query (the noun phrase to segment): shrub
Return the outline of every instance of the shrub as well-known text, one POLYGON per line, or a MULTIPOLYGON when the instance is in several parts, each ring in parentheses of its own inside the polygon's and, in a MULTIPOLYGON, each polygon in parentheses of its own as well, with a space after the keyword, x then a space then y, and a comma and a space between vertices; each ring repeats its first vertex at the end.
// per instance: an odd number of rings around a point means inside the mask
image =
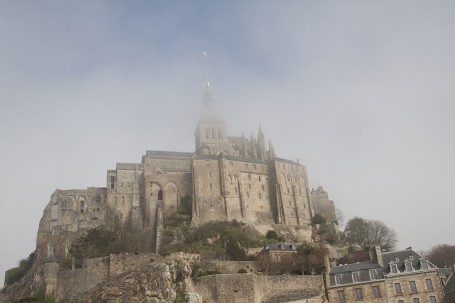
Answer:
POLYGON ((247 271, 245 269, 241 268, 240 268, 237 273, 247 273, 247 271))
POLYGON ((274 239, 278 240, 278 233, 277 235, 276 231, 272 230, 268 230, 266 234, 266 238, 269 239, 274 239))
POLYGON ((326 222, 326 218, 321 215, 317 213, 316 213, 312 220, 312 223, 315 224, 325 224, 326 222))

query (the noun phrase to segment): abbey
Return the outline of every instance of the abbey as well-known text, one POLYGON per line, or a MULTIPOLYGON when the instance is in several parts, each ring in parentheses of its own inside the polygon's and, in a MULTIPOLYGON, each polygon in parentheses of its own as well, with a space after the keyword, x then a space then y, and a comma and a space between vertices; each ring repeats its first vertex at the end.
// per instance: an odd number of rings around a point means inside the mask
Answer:
POLYGON ((268 147, 260 126, 257 137, 229 137, 227 126, 215 111, 210 82, 206 79, 204 86, 203 99, 203 112, 195 131, 195 152, 146 151, 140 163, 118 163, 115 170, 108 170, 106 188, 90 188, 82 190, 55 190, 43 214, 38 231, 37 246, 38 257, 43 261, 52 254, 60 258, 65 257, 71 244, 86 230, 106 223, 114 217, 120 217, 124 223, 128 221, 135 230, 150 229, 154 235, 152 251, 159 251, 160 232, 167 215, 177 211, 183 198, 192 201, 192 224, 197 226, 211 221, 227 221, 236 220, 253 226, 264 233, 270 229, 291 231, 299 241, 311 240, 312 197, 309 188, 306 168, 297 162, 276 157, 274 149, 270 141, 268 147))

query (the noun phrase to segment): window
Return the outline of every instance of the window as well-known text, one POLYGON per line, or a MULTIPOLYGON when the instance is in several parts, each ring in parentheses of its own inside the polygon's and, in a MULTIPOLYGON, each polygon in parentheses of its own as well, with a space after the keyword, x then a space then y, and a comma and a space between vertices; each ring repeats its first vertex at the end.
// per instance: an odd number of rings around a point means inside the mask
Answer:
POLYGON ((355 288, 354 291, 355 299, 358 300, 363 300, 363 289, 361 288, 355 288))
POLYGON ((402 294, 402 290, 401 285, 400 283, 394 283, 395 290, 395 294, 397 295, 401 295, 402 294))
POLYGON ((432 303, 437 303, 436 298, 435 296, 430 296, 429 298, 429 302, 432 303))
POLYGON ((258 180, 261 181, 261 176, 258 176, 258 180))
POLYGON ((209 178, 212 178, 212 172, 207 173, 209 174, 209 178))
POLYGON ((263 184, 262 186, 262 190, 264 191, 265 190, 265 186, 263 184))
POLYGON ((235 194, 239 193, 238 192, 238 191, 237 187, 234 187, 235 194))
POLYGON ((251 190, 251 184, 248 184, 249 189, 251 190))
POLYGON ((259 199, 262 199, 262 196, 260 192, 259 195, 259 199))
POLYGON ((209 186, 210 190, 214 189, 213 188, 212 183, 210 183, 209 186))
POLYGON ((392 264, 391 266, 390 264, 390 273, 395 274, 398 272, 398 269, 396 264, 392 264))
POLYGON ((248 179, 251 180, 251 174, 248 174, 248 179))
POLYGON ((345 303, 346 301, 345 294, 344 290, 341 290, 337 292, 338 298, 338 302, 341 303, 345 303))
POLYGON ((431 279, 425 279, 426 287, 428 291, 432 291, 434 290, 433 286, 432 281, 431 279))
POLYGON ((352 275, 353 282, 359 282, 360 280, 360 273, 358 272, 353 272, 352 275))
POLYGON ((371 270, 370 271, 370 279, 378 279, 378 274, 376 270, 377 269, 373 269, 371 270))
POLYGON ((80 202, 80 212, 83 213, 84 213, 85 206, 85 202, 86 201, 82 200, 80 202))
POLYGON ((249 192, 247 192, 247 196, 249 199, 249 192))
POLYGON ((420 303, 420 299, 418 298, 413 298, 412 301, 414 303, 420 303))
POLYGON ((411 281, 409 282, 410 288, 410 292, 412 293, 416 293, 417 291, 416 283, 415 281, 411 281))
POLYGON ((256 164, 253 164, 253 167, 256 171, 257 167, 256 164))
POLYGON ((115 187, 115 176, 111 176, 110 179, 110 183, 111 189, 114 189, 115 187))
POLYGON ((420 261, 421 267, 421 269, 424 270, 428 269, 428 261, 426 260, 422 260, 420 261))
POLYGON ((372 286, 372 290, 374 298, 380 298, 381 296, 380 287, 378 286, 372 286))
POLYGON ((404 300, 398 300, 397 303, 404 303, 404 300))
POLYGON ((335 274, 335 283, 338 285, 343 283, 342 280, 342 276, 341 274, 337 274, 336 276, 335 274))
POLYGON ((405 270, 408 272, 412 271, 412 264, 410 262, 406 262, 405 265, 405 270))

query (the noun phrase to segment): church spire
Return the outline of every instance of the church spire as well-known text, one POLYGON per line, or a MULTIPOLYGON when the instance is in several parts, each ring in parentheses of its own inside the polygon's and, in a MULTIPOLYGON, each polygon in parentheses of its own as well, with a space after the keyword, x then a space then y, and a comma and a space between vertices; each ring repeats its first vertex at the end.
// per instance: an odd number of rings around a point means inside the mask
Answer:
POLYGON ((204 62, 205 78, 204 82, 203 99, 203 103, 206 110, 210 110, 212 107, 214 103, 213 96, 211 89, 211 85, 208 77, 207 58, 207 52, 202 52, 202 53, 204 57, 204 62))

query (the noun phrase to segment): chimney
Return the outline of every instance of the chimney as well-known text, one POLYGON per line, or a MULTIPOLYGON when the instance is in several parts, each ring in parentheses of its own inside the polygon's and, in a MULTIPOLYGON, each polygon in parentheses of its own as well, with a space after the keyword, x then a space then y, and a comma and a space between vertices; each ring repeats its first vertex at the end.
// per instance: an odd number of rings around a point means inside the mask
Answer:
POLYGON ((373 250, 371 256, 372 257, 371 260, 377 263, 382 267, 384 266, 384 264, 382 256, 381 247, 379 245, 375 245, 373 248, 373 250))

